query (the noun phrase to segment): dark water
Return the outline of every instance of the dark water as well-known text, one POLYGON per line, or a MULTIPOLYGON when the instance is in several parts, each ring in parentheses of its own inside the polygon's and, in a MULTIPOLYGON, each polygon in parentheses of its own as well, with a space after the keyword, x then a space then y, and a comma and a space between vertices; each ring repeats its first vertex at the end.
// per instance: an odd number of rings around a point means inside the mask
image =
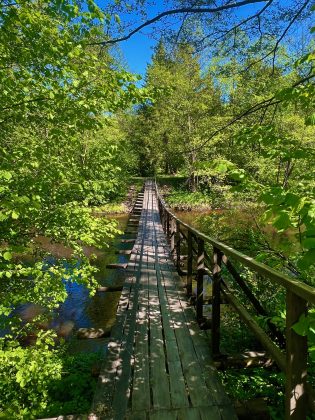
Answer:
MULTIPOLYGON (((120 297, 121 292, 96 292, 95 296, 90 296, 88 289, 85 287, 76 283, 68 283, 67 288, 68 296, 64 304, 60 307, 56 318, 56 322, 62 324, 73 323, 73 331, 70 337, 69 346, 69 352, 106 350, 107 338, 80 339, 76 338, 76 331, 80 328, 101 328, 106 330, 114 325, 115 321, 117 305, 120 297)), ((122 270, 115 270, 106 268, 106 264, 119 263, 125 263, 129 259, 124 255, 117 255, 116 253, 120 237, 114 239, 109 247, 100 252, 97 252, 97 259, 95 264, 99 270, 96 276, 100 286, 118 286, 123 284, 124 278, 124 274, 122 270)), ((125 230, 129 216, 128 214, 111 216, 118 222, 118 227, 121 231, 125 230)))
POLYGON ((266 239, 268 243, 274 250, 283 251, 289 258, 289 256, 301 251, 299 237, 299 233, 297 229, 289 229, 284 232, 279 232, 270 224, 260 222, 260 213, 253 214, 253 211, 245 211, 242 209, 237 209, 233 210, 211 210, 203 212, 189 212, 179 211, 175 213, 180 219, 198 230, 235 248, 247 254, 251 247, 253 239, 248 235, 249 229, 258 232, 257 224, 261 232, 261 244, 262 248, 267 245, 262 242, 266 239))
MULTIPOLYGON (((67 299, 56 311, 51 322, 46 325, 46 328, 51 328, 55 330, 58 336, 67 340, 70 352, 102 351, 106 352, 107 346, 108 338, 95 338, 87 339, 77 338, 77 331, 81 328, 91 328, 108 330, 114 325, 115 321, 116 311, 121 292, 98 292, 93 296, 91 296, 88 289, 84 286, 75 282, 75 277, 70 280, 65 281, 65 285, 68 295, 67 299)), ((98 270, 96 277, 100 286, 122 286, 124 279, 124 275, 123 270, 106 268, 107 264, 118 263, 125 263, 129 259, 124 255, 116 253, 119 247, 121 250, 120 238, 125 235, 121 234, 109 243, 109 247, 106 247, 102 250, 91 248, 84 248, 85 255, 95 254, 97 257, 94 263, 98 270)), ((48 238, 43 237, 38 239, 43 249, 49 252, 51 257, 47 258, 47 264, 53 264, 56 258, 70 258, 72 250, 67 248, 60 244, 54 243, 52 244, 48 238)), ((31 304, 21 305, 18 311, 22 319, 27 321, 42 312, 43 308, 38 305, 31 304)), ((123 232, 127 225, 129 214, 123 214, 112 216, 107 214, 106 218, 115 219, 118 223, 118 229, 123 232)), ((25 342, 31 344, 33 337, 25 342)), ((130 249, 133 244, 126 244, 130 249)))

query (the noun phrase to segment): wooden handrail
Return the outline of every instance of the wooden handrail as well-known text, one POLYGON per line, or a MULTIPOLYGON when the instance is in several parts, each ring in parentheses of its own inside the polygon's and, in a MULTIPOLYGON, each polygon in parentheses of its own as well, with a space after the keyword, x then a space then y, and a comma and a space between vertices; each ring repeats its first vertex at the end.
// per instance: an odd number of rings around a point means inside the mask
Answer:
POLYGON ((300 297, 315 305, 315 288, 303 283, 299 280, 295 280, 284 274, 279 272, 264 264, 259 262, 254 259, 215 239, 201 232, 184 222, 171 212, 166 206, 164 201, 161 197, 156 186, 157 195, 160 203, 173 220, 183 226, 189 231, 201 239, 222 251, 227 256, 232 257, 243 265, 264 276, 276 283, 290 290, 300 297))
MULTIPOLYGON (((186 240, 188 248, 187 271, 187 291, 190 296, 192 292, 193 259, 195 255, 197 270, 197 290, 196 309, 198 322, 203 320, 203 274, 209 271, 204 264, 210 259, 205 249, 205 244, 209 244, 213 247, 212 276, 212 338, 211 343, 214 356, 220 353, 220 309, 221 295, 225 298, 237 312, 244 323, 248 326, 268 352, 273 356, 278 365, 286 374, 285 419, 305 420, 307 416, 307 401, 310 408, 314 408, 314 394, 307 382, 307 337, 299 335, 292 328, 302 314, 307 314, 308 304, 315 304, 315 288, 294 279, 267 266, 223 243, 197 230, 181 220, 168 209, 155 184, 156 192, 163 226, 176 226, 176 230, 172 228, 173 237, 169 236, 169 229, 165 229, 171 243, 171 250, 179 268, 180 255, 176 253, 176 249, 180 250, 180 243, 175 248, 174 239, 174 232, 181 241, 180 229, 182 225, 187 231, 187 236, 182 234, 182 238, 186 240), (223 263, 228 269, 235 281, 239 284, 241 279, 241 288, 248 299, 259 313, 266 313, 263 308, 230 262, 227 257, 231 257, 242 265, 254 272, 265 277, 272 282, 285 288, 286 292, 286 354, 275 344, 256 322, 228 288, 221 275, 221 264, 223 263), (192 244, 193 237, 198 245, 197 253, 192 244)), ((269 325, 270 329, 274 336, 281 337, 273 325, 269 325)))

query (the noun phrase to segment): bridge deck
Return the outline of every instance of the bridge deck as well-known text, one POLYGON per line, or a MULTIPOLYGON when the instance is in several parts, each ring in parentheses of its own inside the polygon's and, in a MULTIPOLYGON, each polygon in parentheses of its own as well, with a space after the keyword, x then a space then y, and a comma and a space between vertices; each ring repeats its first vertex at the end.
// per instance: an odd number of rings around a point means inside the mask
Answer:
POLYGON ((194 311, 188 304, 170 255, 160 220, 153 183, 147 182, 145 189, 138 234, 127 269, 127 275, 117 311, 117 320, 111 336, 107 358, 101 372, 93 404, 93 412, 101 418, 108 419, 150 419, 217 420, 221 419, 232 420, 237 418, 212 365, 208 339, 195 321, 194 311))

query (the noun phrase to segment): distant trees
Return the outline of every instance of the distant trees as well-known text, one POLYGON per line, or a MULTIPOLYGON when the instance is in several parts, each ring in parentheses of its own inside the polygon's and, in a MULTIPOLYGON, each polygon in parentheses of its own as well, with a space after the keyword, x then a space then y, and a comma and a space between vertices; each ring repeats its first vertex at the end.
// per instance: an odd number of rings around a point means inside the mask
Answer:
POLYGON ((146 86, 158 92, 156 101, 147 103, 138 109, 131 118, 133 142, 143 143, 141 161, 152 164, 145 168, 158 172, 187 174, 192 192, 197 189, 198 176, 208 183, 212 179, 228 179, 237 183, 237 189, 250 191, 253 199, 264 201, 266 208, 265 216, 280 231, 296 226, 300 231, 300 239, 305 250, 299 261, 300 266, 306 269, 314 262, 315 241, 313 241, 315 220, 313 216, 314 196, 314 169, 312 164, 315 154, 314 133, 314 84, 313 53, 306 54, 290 69, 273 63, 269 65, 248 59, 244 63, 239 56, 231 62, 222 55, 219 62, 215 58, 201 70, 201 56, 195 54, 191 44, 180 44, 173 52, 167 43, 160 42, 147 69, 146 86))
POLYGON ((181 46, 171 55, 166 52, 164 45, 160 41, 152 59, 152 63, 148 66, 146 78, 146 86, 149 90, 157 92, 157 96, 153 103, 147 103, 140 108, 134 117, 133 123, 136 130, 132 135, 139 140, 143 138, 144 146, 148 151, 154 170, 161 170, 167 173, 174 173, 184 167, 188 170, 192 188, 195 189, 195 164, 197 160, 198 152, 194 150, 206 137, 207 125, 212 118, 221 114, 222 106, 219 89, 215 87, 209 73, 202 73, 198 59, 193 53, 189 45, 181 46))

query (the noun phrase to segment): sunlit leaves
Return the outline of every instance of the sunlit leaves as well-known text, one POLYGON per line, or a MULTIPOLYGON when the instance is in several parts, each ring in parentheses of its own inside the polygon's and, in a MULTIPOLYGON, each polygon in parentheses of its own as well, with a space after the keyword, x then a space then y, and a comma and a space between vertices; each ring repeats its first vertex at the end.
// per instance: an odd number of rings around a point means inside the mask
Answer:
POLYGON ((124 176, 128 166, 124 148, 115 137, 109 138, 108 132, 103 131, 111 117, 111 113, 142 99, 143 95, 135 86, 136 78, 118 67, 107 52, 91 45, 103 35, 104 16, 94 1, 34 1, 18 0, 9 6, 0 5, 0 83, 2 94, 0 100, 0 225, 1 232, 0 255, 0 330, 8 332, 0 339, 0 398, 8 418, 35 418, 46 405, 48 381, 60 377, 61 366, 52 349, 54 338, 50 332, 42 329, 51 314, 68 297, 64 280, 78 282, 94 293, 97 283, 95 277, 96 269, 84 253, 84 246, 103 247, 118 233, 115 222, 94 217, 89 206, 106 203, 121 194, 125 187, 124 176), (15 308, 29 302, 44 309, 40 320, 34 319, 22 323, 15 308), (69 260, 58 259, 43 249, 41 238, 67 246, 69 260), (36 334, 37 339, 32 348, 23 348, 20 344, 28 333, 36 334))
POLYGON ((310 309, 307 315, 303 314, 300 317, 297 323, 294 324, 292 328, 297 334, 303 336, 307 336, 308 340, 309 348, 309 354, 313 362, 314 360, 315 362, 315 314, 314 309, 310 309))

